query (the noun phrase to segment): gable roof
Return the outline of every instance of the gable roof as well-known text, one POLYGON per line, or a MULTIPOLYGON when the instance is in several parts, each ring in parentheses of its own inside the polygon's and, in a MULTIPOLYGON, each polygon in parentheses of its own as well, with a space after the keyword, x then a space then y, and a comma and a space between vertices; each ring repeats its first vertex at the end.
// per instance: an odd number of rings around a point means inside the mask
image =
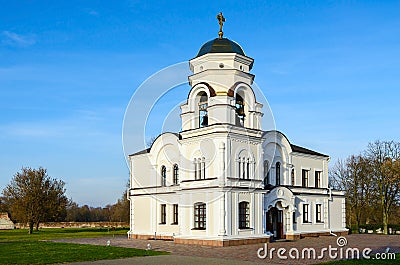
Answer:
POLYGON ((290 144, 293 152, 296 152, 306 154, 320 156, 325 157, 329 157, 329 156, 312 150, 299 146, 292 144, 290 144))
POLYGON ((165 132, 161 134, 156 137, 152 143, 150 147, 140 151, 130 154, 129 156, 134 156, 143 154, 150 153, 150 151, 154 143, 160 136, 164 134, 169 133, 173 134, 180 140, 182 139, 181 135, 179 133, 171 132, 165 132))
POLYGON ((144 154, 149 153, 151 148, 147 148, 147 149, 142 150, 135 153, 128 155, 130 156, 134 156, 144 154))

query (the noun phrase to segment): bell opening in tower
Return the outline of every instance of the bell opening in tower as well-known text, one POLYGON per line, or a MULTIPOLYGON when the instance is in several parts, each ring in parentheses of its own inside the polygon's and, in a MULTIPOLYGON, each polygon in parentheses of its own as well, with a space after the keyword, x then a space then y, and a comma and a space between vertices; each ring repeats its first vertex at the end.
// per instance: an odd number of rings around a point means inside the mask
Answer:
POLYGON ((201 94, 199 104, 199 126, 200 128, 208 126, 208 113, 207 109, 208 105, 208 98, 206 93, 202 93, 204 94, 201 94))
POLYGON ((243 127, 244 125, 245 114, 244 105, 244 101, 242 97, 238 94, 236 94, 235 104, 236 110, 236 125, 241 126, 243 127))

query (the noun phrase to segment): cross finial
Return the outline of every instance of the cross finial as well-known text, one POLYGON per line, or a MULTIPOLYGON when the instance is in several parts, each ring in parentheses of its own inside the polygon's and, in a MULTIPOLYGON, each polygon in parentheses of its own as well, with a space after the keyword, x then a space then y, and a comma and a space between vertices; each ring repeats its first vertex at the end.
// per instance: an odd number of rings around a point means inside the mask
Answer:
POLYGON ((217 16, 218 22, 220 26, 220 29, 218 33, 219 37, 219 39, 222 39, 223 35, 222 26, 223 28, 223 23, 225 22, 225 18, 222 13, 221 11, 217 16))

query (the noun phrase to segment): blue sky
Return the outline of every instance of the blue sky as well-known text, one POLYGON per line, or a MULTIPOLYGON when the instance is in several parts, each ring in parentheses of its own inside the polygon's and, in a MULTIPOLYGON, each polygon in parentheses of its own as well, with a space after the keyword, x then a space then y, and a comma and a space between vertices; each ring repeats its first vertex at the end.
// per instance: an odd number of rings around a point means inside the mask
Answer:
MULTIPOLYGON (((122 126, 125 110, 136 88, 152 74, 167 66, 192 59, 203 43, 218 36, 218 25, 215 16, 223 10, 226 21, 224 28, 225 36, 240 43, 247 55, 255 59, 253 71, 257 83, 264 93, 272 109, 278 129, 286 134, 291 142, 331 155, 333 164, 337 159, 362 151, 370 141, 378 139, 399 141, 400 35, 399 1, 220 1, 201 2, 173 1, 159 2, 119 1, 0 1, 0 190, 22 166, 45 167, 51 176, 65 180, 68 196, 79 203, 100 206, 115 202, 121 195, 129 175, 122 148, 122 126)), ((181 93, 172 93, 174 99, 181 101, 187 97, 183 88, 181 93)))

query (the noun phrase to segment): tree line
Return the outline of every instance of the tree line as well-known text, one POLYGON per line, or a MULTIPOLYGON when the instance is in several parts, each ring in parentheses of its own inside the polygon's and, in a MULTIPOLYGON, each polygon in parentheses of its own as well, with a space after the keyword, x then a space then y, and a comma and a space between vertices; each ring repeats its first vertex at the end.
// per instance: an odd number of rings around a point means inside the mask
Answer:
POLYGON ((0 211, 10 213, 12 221, 28 224, 30 235, 33 231, 35 226, 37 231, 40 223, 47 222, 75 221, 80 222, 114 221, 125 222, 129 222, 129 202, 127 199, 125 191, 121 198, 114 204, 103 207, 91 207, 87 205, 80 206, 71 199, 66 196, 65 182, 61 180, 51 177, 47 174, 47 170, 41 167, 37 169, 33 169, 28 167, 23 167, 20 172, 16 173, 9 184, 5 187, 0 198, 0 211))
POLYGON ((357 155, 352 155, 344 160, 339 160, 331 169, 329 173, 330 177, 330 186, 336 189, 345 191, 346 201, 346 215, 347 225, 351 228, 353 224, 357 230, 363 224, 383 224, 383 233, 388 234, 388 224, 398 224, 400 219, 400 143, 393 141, 376 141, 368 144, 367 148, 361 153, 357 155))

